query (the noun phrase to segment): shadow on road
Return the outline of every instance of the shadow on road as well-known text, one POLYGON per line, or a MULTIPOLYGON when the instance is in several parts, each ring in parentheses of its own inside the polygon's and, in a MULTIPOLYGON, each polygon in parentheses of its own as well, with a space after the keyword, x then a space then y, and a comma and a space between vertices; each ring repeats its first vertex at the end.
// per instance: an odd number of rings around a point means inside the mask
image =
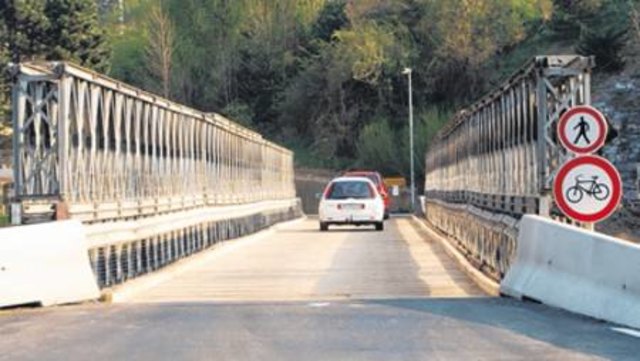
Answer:
MULTIPOLYGON (((480 298, 450 299, 433 299, 371 300, 365 303, 414 311, 432 316, 442 317, 454 324, 472 324, 485 326, 505 334, 515 334, 556 346, 563 349, 576 351, 588 355, 618 360, 636 360, 640 352, 640 340, 632 340, 629 336, 621 335, 610 330, 610 324, 536 303, 524 302, 506 298, 480 298)), ((531 355, 532 359, 546 359, 544 355, 536 356, 531 355)), ((447 325, 445 320, 441 325, 447 325)))

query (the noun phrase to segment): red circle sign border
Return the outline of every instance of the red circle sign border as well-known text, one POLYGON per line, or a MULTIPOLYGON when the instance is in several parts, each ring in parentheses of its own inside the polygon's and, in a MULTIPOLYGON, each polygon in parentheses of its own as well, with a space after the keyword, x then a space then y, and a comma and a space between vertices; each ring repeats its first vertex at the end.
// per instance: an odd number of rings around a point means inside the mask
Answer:
POLYGON ((605 219, 611 215, 616 209, 620 203, 622 198, 622 183, 621 176, 613 165, 607 160, 599 156, 589 155, 583 155, 572 159, 563 164, 560 169, 554 180, 554 187, 553 192, 556 203, 563 213, 574 220, 581 222, 597 222, 605 219), (562 193, 562 182, 569 172, 576 167, 585 164, 590 164, 598 166, 605 171, 612 181, 613 185, 611 200, 607 206, 597 213, 591 214, 584 214, 574 211, 565 201, 562 193))
POLYGON ((604 146, 608 129, 606 121, 603 114, 594 107, 585 105, 577 106, 571 108, 562 115, 558 122, 557 129, 558 137, 562 145, 571 152, 578 154, 587 154, 592 153, 604 146), (600 131, 600 135, 596 141, 592 145, 583 148, 577 147, 570 142, 564 131, 564 127, 572 116, 579 112, 583 112, 588 114, 594 118, 598 124, 600 131))

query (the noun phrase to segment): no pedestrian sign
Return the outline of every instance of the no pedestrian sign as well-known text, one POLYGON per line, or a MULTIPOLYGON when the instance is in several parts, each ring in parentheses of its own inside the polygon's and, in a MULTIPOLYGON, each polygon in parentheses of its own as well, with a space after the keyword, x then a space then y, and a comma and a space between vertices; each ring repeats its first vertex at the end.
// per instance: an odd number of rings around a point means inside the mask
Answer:
POLYGON ((579 222, 598 222, 610 216, 617 209, 622 197, 622 182, 619 173, 611 163, 602 157, 591 155, 586 155, 574 158, 565 163, 560 169, 554 180, 554 195, 557 205, 565 215, 579 222))
POLYGON ((557 130, 559 139, 563 146, 569 150, 577 154, 586 154, 594 152, 601 148, 605 142, 608 129, 607 123, 601 112, 590 106, 582 105, 584 106, 576 106, 571 108, 560 117, 557 130))

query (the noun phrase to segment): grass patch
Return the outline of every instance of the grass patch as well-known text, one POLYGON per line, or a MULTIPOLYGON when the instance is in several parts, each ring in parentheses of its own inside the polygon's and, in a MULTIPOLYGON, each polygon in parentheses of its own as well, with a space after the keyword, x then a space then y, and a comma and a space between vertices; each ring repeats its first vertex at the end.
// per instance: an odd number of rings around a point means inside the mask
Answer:
POLYGON ((9 225, 9 217, 8 215, 0 214, 0 227, 5 227, 9 225))
POLYGON ((488 76, 488 88, 492 89, 499 85, 507 78, 538 55, 542 55, 575 54, 574 47, 578 40, 577 36, 563 39, 559 39, 556 33, 546 26, 542 26, 537 29, 526 39, 508 52, 495 57, 492 61, 487 62, 484 71, 488 76))
POLYGON ((295 153, 294 159, 296 168, 305 168, 318 169, 335 170, 349 168, 356 160, 348 159, 338 159, 324 156, 318 152, 312 144, 298 140, 293 141, 289 140, 283 142, 283 145, 295 153))

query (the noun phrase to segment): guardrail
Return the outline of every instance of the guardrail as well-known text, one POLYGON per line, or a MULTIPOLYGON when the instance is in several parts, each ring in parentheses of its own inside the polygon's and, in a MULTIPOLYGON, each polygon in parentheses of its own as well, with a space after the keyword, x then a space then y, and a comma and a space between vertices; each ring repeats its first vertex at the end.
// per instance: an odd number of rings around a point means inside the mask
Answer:
POLYGON ((557 217, 561 215, 554 208, 550 194, 553 176, 556 170, 568 156, 556 140, 555 125, 561 114, 571 106, 590 103, 590 74, 594 64, 593 58, 577 56, 537 56, 512 76, 496 90, 466 109, 459 112, 439 133, 426 154, 425 199, 426 218, 443 232, 455 239, 459 248, 495 278, 502 278, 513 259, 518 231, 518 220, 526 213, 557 217))
POLYGON ((90 261, 99 286, 103 288, 112 286, 153 271, 226 240, 237 238, 266 228, 280 222, 293 219, 301 216, 300 200, 268 201, 243 205, 231 205, 200 209, 126 222, 108 223, 97 223, 86 227, 90 261))
POLYGON ((12 102, 13 112, 14 188, 12 216, 20 206, 21 224, 70 218, 82 221, 87 235, 87 248, 94 275, 101 288, 112 286, 162 267, 225 240, 236 238, 301 215, 300 201, 295 198, 293 152, 264 139, 261 135, 214 113, 202 113, 69 63, 50 62, 18 64, 10 66, 13 83, 12 102))
POLYGON ((26 222, 33 221, 36 214, 52 213, 52 203, 55 207, 55 218, 73 218, 88 222, 137 218, 208 206, 246 203, 295 197, 293 178, 293 153, 266 140, 259 134, 238 125, 217 114, 206 114, 172 102, 89 70, 64 62, 14 64, 10 68, 13 79, 12 96, 15 201, 22 205, 26 222))

